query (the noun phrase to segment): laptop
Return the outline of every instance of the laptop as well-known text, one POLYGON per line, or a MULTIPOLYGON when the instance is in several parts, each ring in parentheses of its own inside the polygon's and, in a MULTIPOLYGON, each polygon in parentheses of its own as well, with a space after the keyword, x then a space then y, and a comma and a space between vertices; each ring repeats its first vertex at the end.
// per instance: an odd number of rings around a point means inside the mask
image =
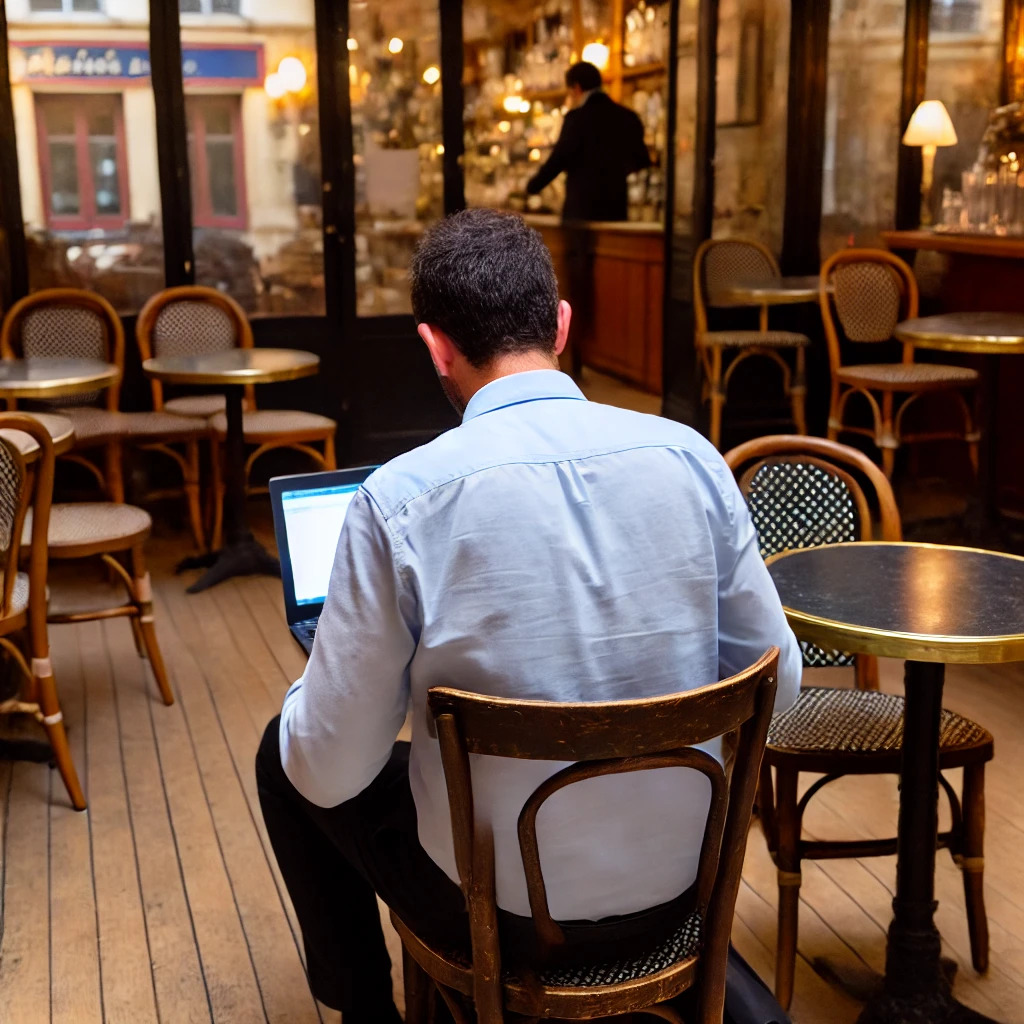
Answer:
POLYGON ((276 540, 280 559, 286 617, 290 631, 308 655, 311 651, 318 621, 326 596, 338 542, 347 509, 360 486, 378 466, 366 467, 271 478, 269 485, 276 540))

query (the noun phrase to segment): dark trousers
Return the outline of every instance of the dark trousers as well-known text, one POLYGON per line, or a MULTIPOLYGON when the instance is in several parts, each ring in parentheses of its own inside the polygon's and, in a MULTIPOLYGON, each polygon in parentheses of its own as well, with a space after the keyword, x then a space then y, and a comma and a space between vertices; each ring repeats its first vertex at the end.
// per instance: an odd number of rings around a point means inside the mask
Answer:
MULTIPOLYGON (((280 762, 279 718, 273 718, 266 730, 255 761, 258 791, 268 834, 302 930, 311 990, 323 1003, 351 1015, 350 1020, 385 1021, 384 1011, 393 1004, 390 967, 375 894, 415 932, 431 945, 469 948, 469 927, 461 890, 431 859, 418 842, 415 807, 408 781, 409 744, 396 742, 390 761, 372 783, 353 799, 332 808, 320 808, 302 797, 287 778, 280 762)), ((640 937, 653 944, 666 937, 693 908, 693 890, 670 903, 639 913, 592 922, 562 922, 570 961, 576 948, 592 957, 612 959, 626 952, 640 937)), ((535 956, 532 920, 498 910, 504 957, 509 961, 535 956)))

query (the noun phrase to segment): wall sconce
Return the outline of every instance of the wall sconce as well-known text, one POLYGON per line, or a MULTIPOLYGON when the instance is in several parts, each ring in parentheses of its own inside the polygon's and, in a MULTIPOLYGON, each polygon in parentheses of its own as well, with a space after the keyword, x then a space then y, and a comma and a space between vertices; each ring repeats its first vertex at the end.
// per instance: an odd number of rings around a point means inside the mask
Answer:
POLYGON ((934 165, 937 147, 956 145, 958 139, 947 109, 940 100, 926 100, 919 104, 911 118, 902 140, 904 145, 922 148, 921 224, 928 227, 932 222, 930 207, 930 195, 933 183, 934 165))

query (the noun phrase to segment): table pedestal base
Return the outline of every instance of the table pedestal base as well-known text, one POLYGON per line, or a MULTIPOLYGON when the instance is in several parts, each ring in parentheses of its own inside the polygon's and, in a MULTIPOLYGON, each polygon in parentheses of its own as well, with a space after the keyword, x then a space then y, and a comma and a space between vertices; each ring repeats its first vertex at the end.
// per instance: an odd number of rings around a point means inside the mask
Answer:
POLYGON ((993 1020, 957 1002, 951 994, 934 992, 927 995, 901 997, 883 992, 870 1001, 858 1018, 857 1024, 997 1024, 993 1020))
POLYGON ((279 577, 281 573, 279 560, 265 550, 253 536, 249 534, 233 542, 229 543, 213 556, 213 562, 204 574, 187 589, 187 593, 198 593, 227 579, 237 576, 260 574, 270 575, 279 577))

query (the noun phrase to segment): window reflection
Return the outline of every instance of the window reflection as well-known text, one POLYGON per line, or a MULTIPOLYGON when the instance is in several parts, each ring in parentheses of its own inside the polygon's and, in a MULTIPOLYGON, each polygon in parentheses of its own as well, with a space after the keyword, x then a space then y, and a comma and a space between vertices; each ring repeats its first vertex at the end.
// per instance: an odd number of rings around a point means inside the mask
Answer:
POLYGON ((443 215, 443 169, 442 156, 439 18, 437 0, 410 0, 402 5, 378 1, 351 6, 350 81, 356 173, 356 259, 357 313, 362 316, 411 313, 407 271, 413 251, 425 226, 443 215))

